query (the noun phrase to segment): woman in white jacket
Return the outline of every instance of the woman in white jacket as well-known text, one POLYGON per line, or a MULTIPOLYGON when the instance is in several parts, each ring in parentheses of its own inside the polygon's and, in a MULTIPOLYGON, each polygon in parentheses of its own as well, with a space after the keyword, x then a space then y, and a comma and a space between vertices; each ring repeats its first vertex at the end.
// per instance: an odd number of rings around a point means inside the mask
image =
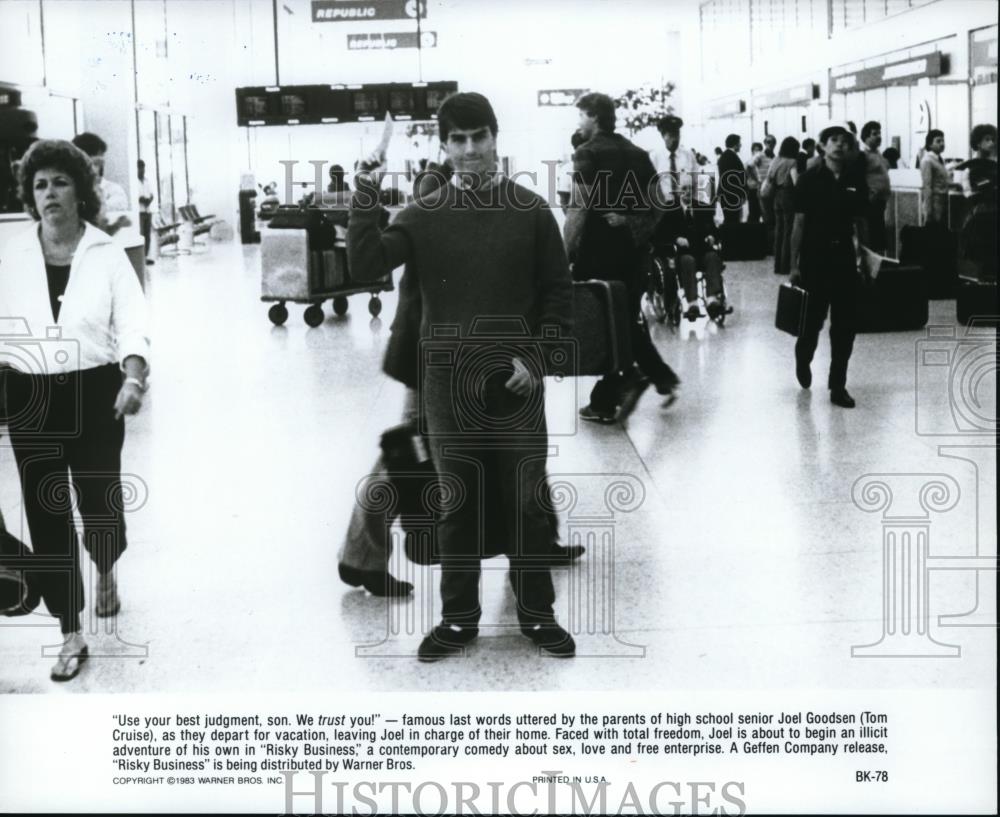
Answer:
POLYGON ((102 204, 90 158, 67 141, 46 140, 35 143, 24 157, 19 174, 21 198, 36 223, 10 240, 0 252, 0 321, 7 324, 0 363, 7 366, 7 411, 11 441, 20 476, 26 518, 39 569, 32 576, 50 613, 59 618, 65 641, 50 676, 58 682, 74 678, 89 654, 80 623, 84 594, 77 537, 72 515, 72 493, 83 521, 84 544, 97 569, 96 615, 115 616, 120 606, 113 569, 126 544, 120 462, 125 429, 123 416, 140 410, 145 389, 149 345, 145 299, 141 287, 123 249, 94 226, 102 204))

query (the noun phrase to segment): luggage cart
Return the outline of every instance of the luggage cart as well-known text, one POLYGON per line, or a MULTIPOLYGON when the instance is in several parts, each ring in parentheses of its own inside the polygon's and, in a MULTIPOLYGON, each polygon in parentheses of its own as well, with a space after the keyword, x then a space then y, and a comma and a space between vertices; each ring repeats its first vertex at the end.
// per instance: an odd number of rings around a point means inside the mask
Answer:
POLYGON ((288 319, 287 302, 308 304, 302 316, 309 327, 318 327, 324 321, 323 302, 331 299, 334 314, 341 316, 348 311, 348 296, 369 292, 368 312, 375 318, 381 313, 382 304, 378 294, 394 290, 391 275, 369 282, 352 281, 348 269, 346 247, 346 225, 348 213, 344 207, 314 207, 275 215, 268 227, 262 231, 262 282, 261 301, 273 303, 267 313, 273 325, 282 326, 288 319))

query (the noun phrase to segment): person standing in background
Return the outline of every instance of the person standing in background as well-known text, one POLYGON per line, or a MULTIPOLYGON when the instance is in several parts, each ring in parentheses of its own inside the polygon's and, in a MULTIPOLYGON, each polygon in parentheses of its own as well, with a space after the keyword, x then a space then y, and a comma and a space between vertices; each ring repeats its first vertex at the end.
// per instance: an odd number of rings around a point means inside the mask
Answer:
POLYGON ((941 157, 945 146, 944 134, 940 129, 930 129, 925 138, 925 151, 921 159, 920 168, 922 183, 922 204, 925 224, 945 225, 947 218, 947 198, 949 183, 949 174, 941 157))
POLYGON ((741 147, 740 137, 736 134, 729 134, 725 141, 726 149, 718 159, 719 181, 719 196, 723 214, 724 224, 736 224, 742 222, 742 208, 748 197, 746 171, 743 163, 738 154, 741 147))
POLYGON ((865 176, 868 189, 869 205, 867 214, 869 246, 872 250, 883 255, 886 249, 886 229, 885 214, 891 191, 888 163, 878 150, 882 141, 882 132, 880 122, 870 121, 863 126, 861 133, 861 148, 865 169, 865 176))
POLYGON ((799 142, 793 137, 789 136, 783 140, 777 158, 771 163, 766 177, 761 188, 761 198, 774 214, 774 274, 789 274, 791 267, 791 236, 794 217, 794 188, 800 174, 798 170, 799 142))
POLYGON ((104 174, 107 145, 102 138, 93 133, 83 132, 73 138, 72 144, 84 152, 91 159, 99 181, 98 185, 102 203, 98 226, 109 235, 113 235, 122 228, 131 226, 131 221, 126 215, 120 215, 113 223, 108 220, 108 213, 129 211, 128 196, 122 186, 105 178, 104 174))
POLYGON ((141 158, 137 162, 137 196, 139 215, 139 228, 144 240, 145 255, 147 264, 153 264, 154 260, 150 256, 150 250, 152 227, 152 214, 151 205, 155 198, 152 186, 145 175, 145 162, 141 158))
POLYGON ((751 146, 751 157, 745 167, 748 209, 748 222, 756 224, 761 221, 762 214, 759 190, 763 178, 758 173, 757 157, 763 153, 763 144, 754 141, 751 146))
MULTIPOLYGON (((763 141, 763 149, 754 156, 751 161, 759 185, 763 184, 768 175, 771 165, 775 158, 776 137, 772 134, 767 134, 763 141)), ((773 225, 773 212, 768 203, 761 198, 758 185, 757 196, 758 202, 757 207, 758 221, 762 217, 765 223, 773 225)), ((751 216, 751 221, 755 220, 751 216)))

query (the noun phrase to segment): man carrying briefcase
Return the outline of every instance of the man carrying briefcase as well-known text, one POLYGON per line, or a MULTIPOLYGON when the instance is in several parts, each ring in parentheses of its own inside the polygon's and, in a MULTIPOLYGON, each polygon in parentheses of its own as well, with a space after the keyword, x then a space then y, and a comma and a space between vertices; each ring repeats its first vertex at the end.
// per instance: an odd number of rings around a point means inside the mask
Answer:
POLYGON ((846 389, 847 370, 856 332, 857 297, 860 284, 854 239, 855 229, 860 243, 867 243, 865 216, 869 202, 864 174, 853 172, 849 157, 855 139, 847 124, 831 123, 820 132, 819 141, 824 150, 824 160, 806 171, 797 184, 794 193, 795 217, 792 236, 792 266, 791 283, 804 288, 809 294, 805 323, 796 343, 796 375, 800 385, 808 390, 812 382, 811 364, 826 315, 830 313, 831 364, 828 379, 831 403, 844 408, 853 408, 856 403, 846 389))

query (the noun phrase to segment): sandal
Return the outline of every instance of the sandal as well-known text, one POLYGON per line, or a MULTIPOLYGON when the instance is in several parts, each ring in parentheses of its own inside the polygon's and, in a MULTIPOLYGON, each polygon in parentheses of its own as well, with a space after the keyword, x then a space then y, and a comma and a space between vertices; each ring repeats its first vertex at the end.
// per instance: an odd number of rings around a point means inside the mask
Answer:
POLYGON ((63 682, 71 680, 77 676, 83 664, 88 658, 89 650, 87 645, 83 644, 79 651, 66 654, 61 653, 51 671, 50 676, 51 680, 58 682, 63 682))
POLYGON ((114 578, 110 575, 106 576, 101 576, 98 581, 95 604, 95 615, 101 618, 105 618, 113 616, 119 612, 121 605, 114 578))

